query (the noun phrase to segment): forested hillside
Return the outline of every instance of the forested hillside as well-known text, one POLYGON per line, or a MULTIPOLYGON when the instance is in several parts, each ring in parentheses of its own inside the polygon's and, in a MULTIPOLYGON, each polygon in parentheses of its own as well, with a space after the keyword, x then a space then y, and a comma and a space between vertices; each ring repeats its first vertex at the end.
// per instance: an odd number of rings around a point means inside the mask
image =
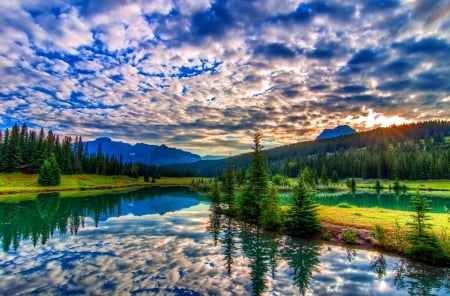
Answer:
POLYGON ((0 172, 11 172, 22 171, 28 173, 37 173, 46 159, 49 159, 50 155, 54 154, 60 169, 63 174, 83 173, 93 174, 114 175, 124 174, 132 176, 137 176, 141 167, 131 163, 124 163, 121 158, 114 155, 104 154, 100 144, 96 149, 97 153, 88 153, 88 146, 84 144, 81 137, 72 138, 66 136, 61 139, 50 130, 46 132, 41 128, 39 132, 29 130, 25 123, 20 128, 17 123, 10 129, 0 130, 0 172))
MULTIPOLYGON (((325 175, 331 177, 345 178, 352 177, 414 180, 419 179, 450 179, 450 122, 444 121, 429 121, 424 122, 387 127, 326 140, 303 142, 263 151, 268 161, 269 171, 272 175, 277 173, 293 177, 297 176, 301 170, 308 166, 317 176, 325 175)), ((179 173, 183 175, 214 176, 225 169, 227 161, 222 159, 215 161, 202 161, 194 164, 178 166, 179 173)), ((250 161, 249 153, 231 158, 238 171, 248 168, 250 161)))
MULTIPOLYGON (((307 166, 317 177, 325 176, 329 178, 347 178, 351 177, 413 180, 422 179, 450 179, 450 121, 430 121, 382 128, 326 140, 302 142, 263 151, 268 161, 270 175, 279 174, 295 177, 307 166)), ((45 160, 53 153, 63 174, 84 173, 112 175, 123 174, 133 176, 141 175, 184 176, 216 176, 225 170, 228 159, 201 161, 189 164, 179 164, 162 167, 148 166, 141 163, 126 163, 119 157, 102 152, 101 144, 96 149, 97 153, 88 153, 88 148, 79 136, 74 139, 66 136, 61 139, 51 131, 46 132, 42 129, 38 132, 28 129, 25 124, 20 127, 16 124, 10 129, 0 130, 0 172, 12 172, 22 170, 32 173, 37 173, 45 160)), ((248 153, 231 158, 239 180, 243 180, 252 156, 248 153)))

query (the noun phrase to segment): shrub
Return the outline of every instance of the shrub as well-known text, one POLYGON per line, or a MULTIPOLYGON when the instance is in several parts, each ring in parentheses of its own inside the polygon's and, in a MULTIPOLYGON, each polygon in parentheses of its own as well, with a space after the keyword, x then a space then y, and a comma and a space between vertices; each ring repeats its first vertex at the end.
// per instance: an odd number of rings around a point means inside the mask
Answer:
POLYGON ((342 235, 343 233, 343 239, 346 243, 351 244, 357 244, 356 237, 357 233, 358 233, 355 229, 349 228, 348 229, 344 229, 342 235))
POLYGON ((405 254, 411 258, 420 261, 430 263, 435 265, 450 266, 450 258, 446 255, 444 250, 437 237, 433 234, 428 234, 410 244, 405 250, 405 254))
POLYGON ((332 235, 331 231, 328 230, 324 232, 322 236, 323 239, 329 241, 331 240, 332 235))
POLYGON ((379 245, 383 248, 385 247, 386 237, 385 231, 383 227, 377 224, 377 226, 376 224, 374 230, 371 234, 374 239, 378 241, 379 245))
POLYGON ((394 220, 393 231, 393 235, 392 239, 395 249, 402 253, 405 247, 406 243, 405 235, 403 234, 399 223, 397 219, 394 220))
POLYGON ((350 208, 354 207, 350 204, 346 202, 342 202, 338 204, 337 203, 336 207, 341 208, 350 208))

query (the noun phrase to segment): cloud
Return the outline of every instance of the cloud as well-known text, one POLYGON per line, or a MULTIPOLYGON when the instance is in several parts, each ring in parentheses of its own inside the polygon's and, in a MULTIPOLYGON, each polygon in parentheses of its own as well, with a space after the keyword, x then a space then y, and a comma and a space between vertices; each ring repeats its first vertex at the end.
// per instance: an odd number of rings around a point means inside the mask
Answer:
MULTIPOLYGON (((242 135, 258 128, 276 136, 278 144, 295 142, 299 139, 314 138, 324 128, 353 123, 349 118, 358 118, 363 107, 388 114, 387 106, 396 109, 388 112, 411 120, 427 119, 440 101, 448 96, 448 79, 450 67, 445 61, 450 47, 450 35, 446 29, 446 2, 359 1, 344 3, 337 1, 208 1, 121 1, 19 1, 1 3, 0 30, 3 38, 0 47, 0 99, 4 107, 0 112, 4 129, 11 120, 26 121, 29 125, 51 127, 61 134, 81 135, 87 140, 107 134, 114 139, 189 147, 194 152, 211 155, 211 150, 245 152, 243 142, 226 142, 225 134, 242 135), (424 109, 428 115, 407 111, 399 102, 407 103, 410 109, 424 109), (198 138, 182 137, 196 133, 198 138), (302 122, 286 118, 305 118, 302 122)), ((440 109, 436 118, 449 119, 449 111, 440 109)), ((356 123, 365 130, 364 123, 356 123)))
POLYGON ((296 55, 295 51, 287 47, 282 44, 277 43, 273 43, 273 44, 262 45, 257 47, 254 51, 255 56, 256 55, 262 55, 269 59, 272 58, 279 58, 290 59, 295 57, 296 55))

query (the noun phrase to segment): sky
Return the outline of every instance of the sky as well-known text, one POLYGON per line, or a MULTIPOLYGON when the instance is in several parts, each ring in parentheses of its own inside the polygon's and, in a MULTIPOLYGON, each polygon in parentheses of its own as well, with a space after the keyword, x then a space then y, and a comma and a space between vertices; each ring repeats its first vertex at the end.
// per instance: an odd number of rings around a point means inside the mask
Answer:
POLYGON ((450 120, 450 0, 375 0, 323 1, 271 0, 263 1, 241 0, 218 1, 206 0, 92 0, 1 0, 0 5, 0 129, 11 127, 14 122, 25 123, 31 128, 45 127, 61 135, 82 136, 85 141, 105 136, 117 141, 132 143, 165 144, 203 155, 209 154, 226 155, 250 151, 253 133, 261 131, 266 148, 313 139, 324 129, 346 124, 359 131, 396 124, 435 119, 450 120))

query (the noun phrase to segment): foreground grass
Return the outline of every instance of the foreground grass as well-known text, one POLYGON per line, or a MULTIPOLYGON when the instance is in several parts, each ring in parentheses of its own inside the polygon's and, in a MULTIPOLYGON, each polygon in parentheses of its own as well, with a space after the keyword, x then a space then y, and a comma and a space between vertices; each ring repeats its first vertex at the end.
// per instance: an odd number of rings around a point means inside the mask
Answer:
MULTIPOLYGON (((359 239, 355 240, 356 244, 364 245, 370 247, 377 247, 403 254, 409 244, 406 238, 411 231, 411 226, 407 224, 413 221, 413 212, 389 210, 376 208, 359 208, 355 207, 347 208, 320 206, 318 209, 318 217, 324 227, 323 238, 329 239, 333 236, 332 233, 342 233, 337 235, 339 242, 349 243, 342 235, 347 230, 351 230, 359 239), (383 242, 377 241, 374 236, 376 226, 380 226, 384 231, 383 242)), ((450 257, 450 214, 426 213, 430 220, 426 222, 431 225, 431 232, 436 235, 447 257, 450 257)))
MULTIPOLYGON (((13 200, 28 200, 34 197, 27 195, 31 194, 60 191, 82 191, 113 190, 122 188, 152 186, 190 186, 194 178, 185 177, 175 178, 163 178, 155 180, 155 183, 144 182, 142 177, 137 179, 124 176, 107 176, 80 174, 81 175, 62 175, 61 184, 57 186, 40 186, 38 183, 38 174, 26 175, 19 173, 10 173, 6 174, 0 174, 0 201, 13 200)), ((67 192, 63 195, 69 195, 67 192)))
MULTIPOLYGON (((376 208, 364 208, 352 207, 348 208, 342 207, 336 207, 320 206, 318 209, 318 217, 321 221, 352 228, 361 228, 373 231, 374 225, 380 225, 389 233, 394 232, 394 222, 396 219, 400 226, 406 230, 407 228, 406 223, 412 222, 412 216, 414 212, 391 210, 376 208)), ((432 229, 437 235, 444 229, 450 227, 449 220, 449 214, 427 213, 427 214, 431 219, 428 223, 433 224, 432 229)))

